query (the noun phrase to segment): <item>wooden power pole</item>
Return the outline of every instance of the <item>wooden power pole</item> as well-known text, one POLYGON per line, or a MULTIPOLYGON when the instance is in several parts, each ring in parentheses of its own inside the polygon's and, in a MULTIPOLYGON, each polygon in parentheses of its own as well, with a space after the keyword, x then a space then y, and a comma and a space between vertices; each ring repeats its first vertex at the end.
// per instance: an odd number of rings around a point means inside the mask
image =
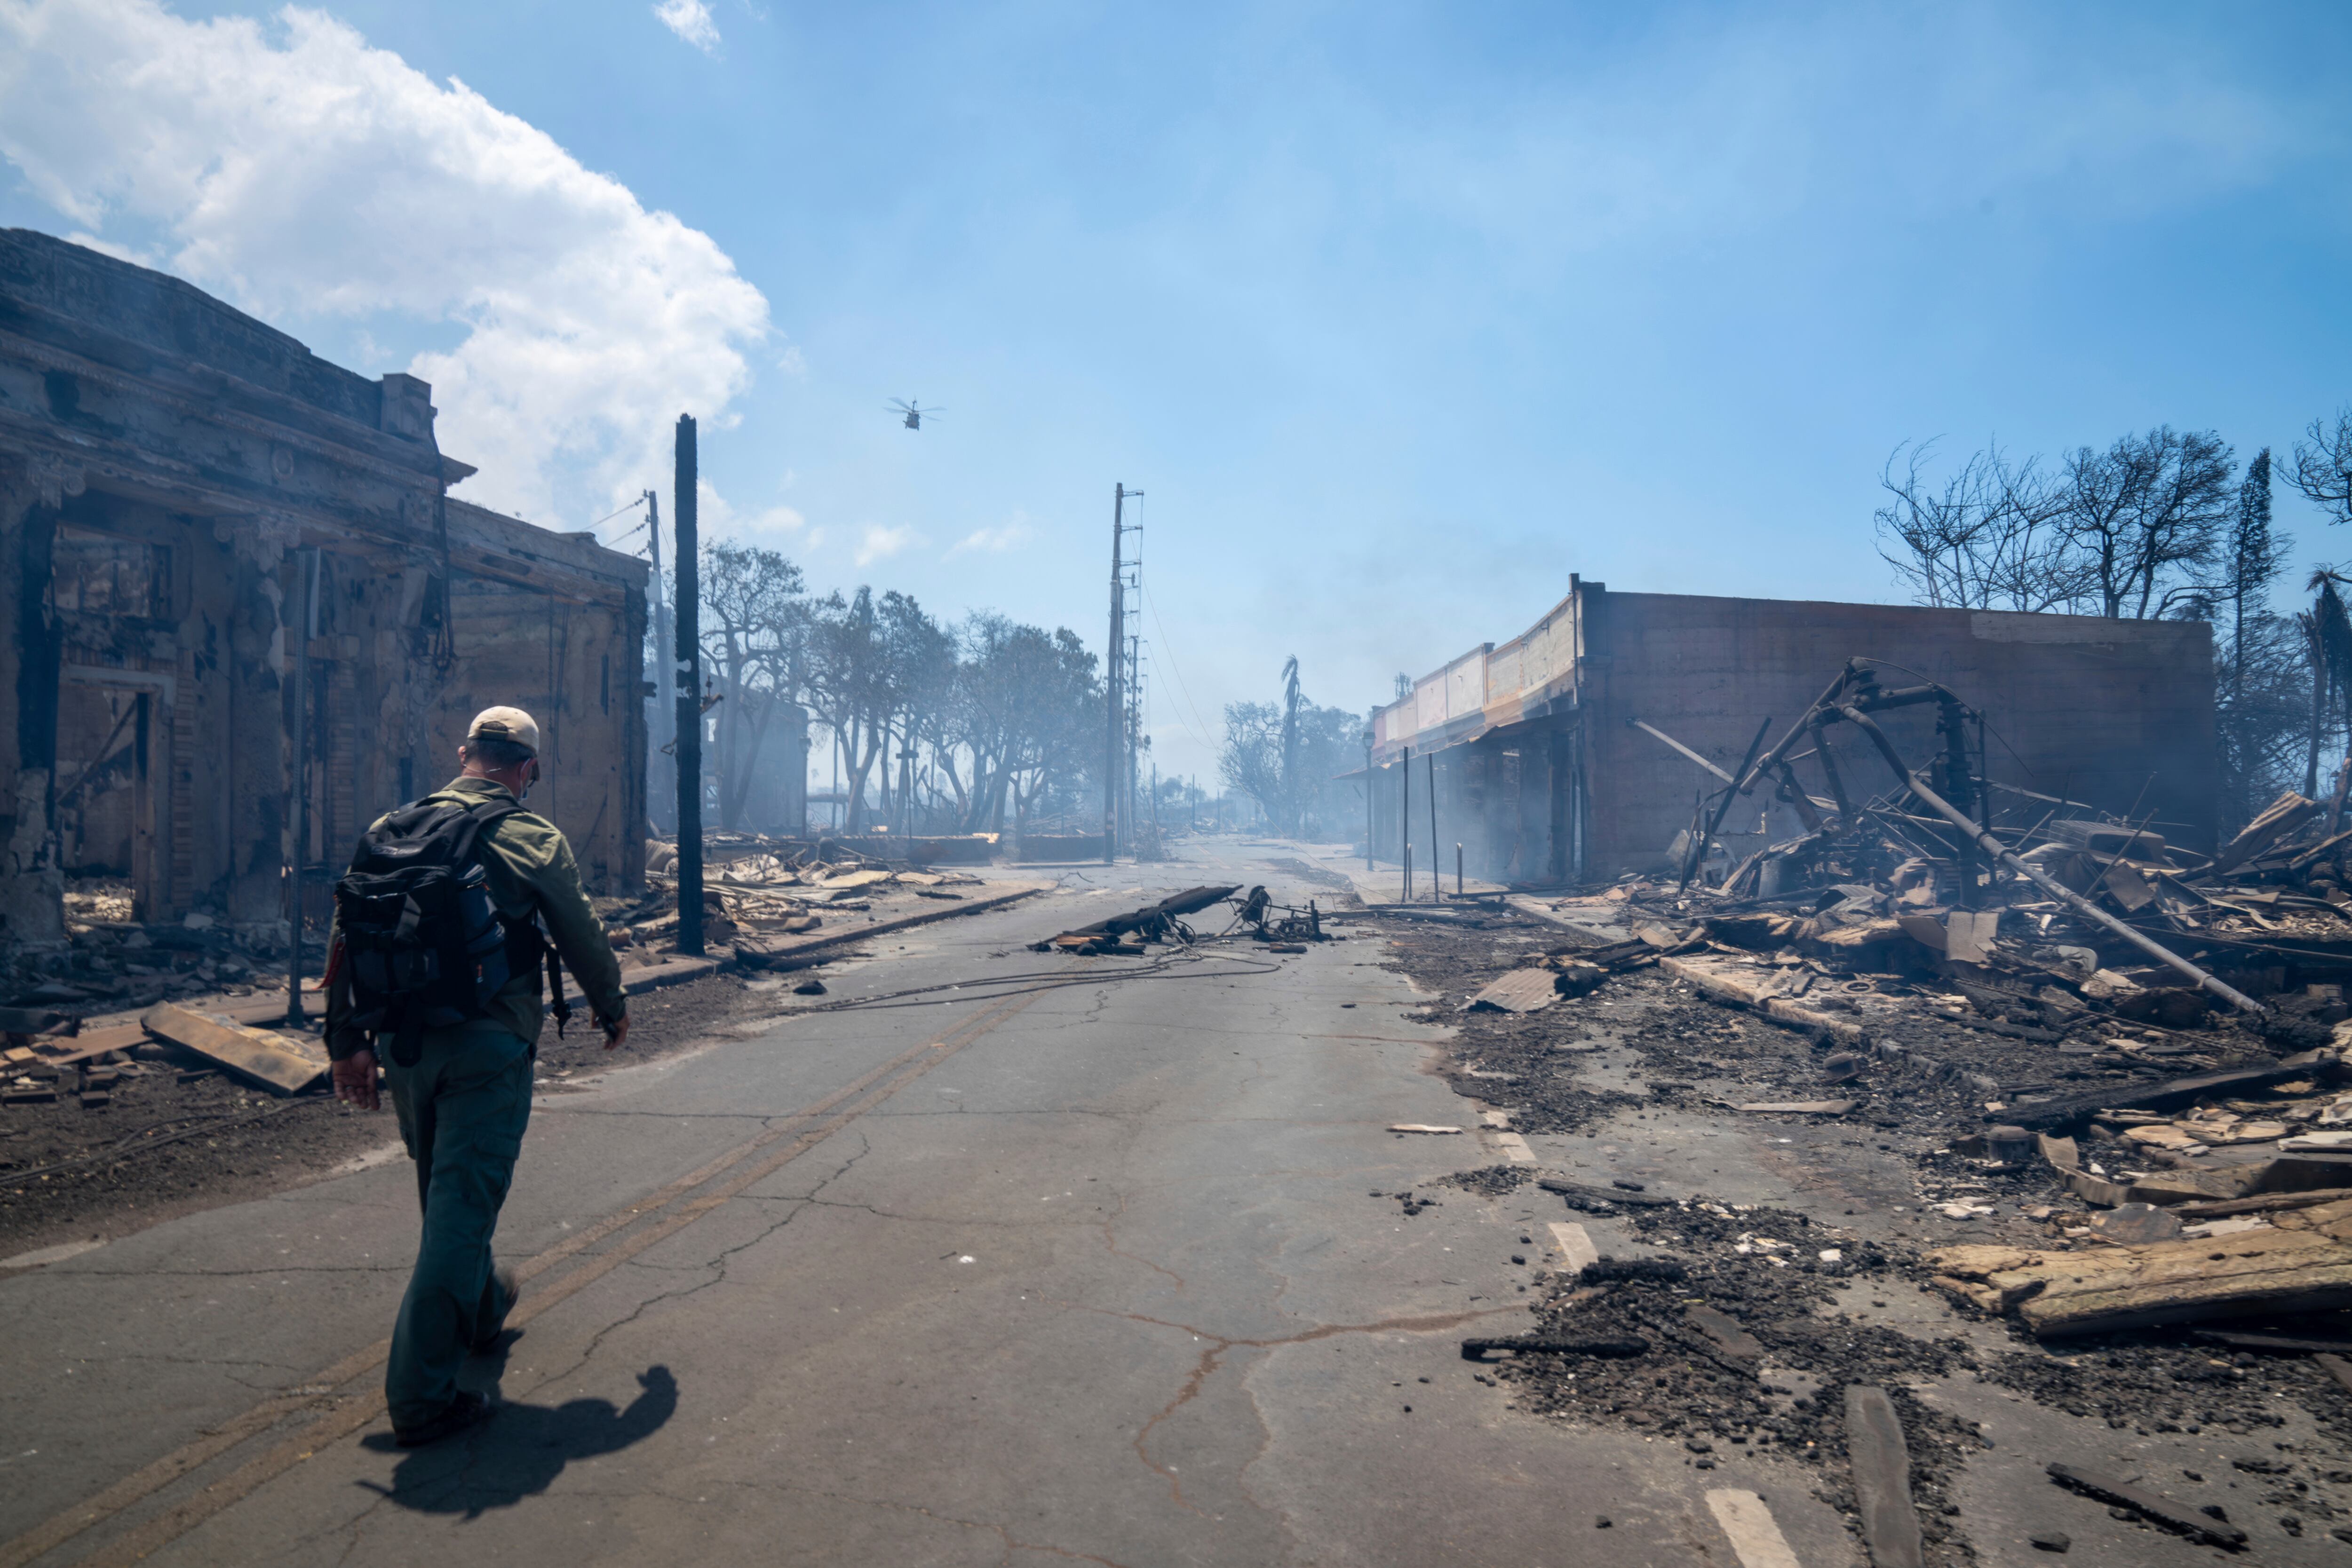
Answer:
POLYGON ((696 956, 704 954, 701 720, 698 634, 698 487, 697 424, 692 416, 682 414, 677 421, 675 450, 674 511, 676 569, 673 576, 677 694, 676 729, 677 846, 677 874, 679 921, 676 943, 678 953, 696 956))

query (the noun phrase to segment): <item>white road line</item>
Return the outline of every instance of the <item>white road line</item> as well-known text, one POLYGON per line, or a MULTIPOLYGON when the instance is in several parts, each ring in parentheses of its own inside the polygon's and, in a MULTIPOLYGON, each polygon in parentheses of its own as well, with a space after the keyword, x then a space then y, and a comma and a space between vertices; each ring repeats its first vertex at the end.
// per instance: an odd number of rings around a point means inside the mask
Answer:
POLYGON ((1499 1132, 1491 1135, 1494 1145, 1509 1162, 1529 1166, 1537 1162, 1534 1153, 1522 1136, 1515 1133, 1499 1132))
POLYGON ((1716 1490, 1706 1492, 1706 1501, 1726 1536, 1729 1539, 1742 1568, 1802 1568, 1763 1500, 1754 1492, 1733 1490, 1716 1490))
POLYGON ((1549 1228, 1570 1271, 1577 1271, 1598 1260, 1597 1247, 1583 1226, 1574 1222, 1552 1222, 1549 1228))
POLYGON ((106 1241, 97 1239, 89 1239, 25 1252, 0 1260, 0 1270, 14 1270, 37 1268, 62 1261, 104 1246, 106 1241))

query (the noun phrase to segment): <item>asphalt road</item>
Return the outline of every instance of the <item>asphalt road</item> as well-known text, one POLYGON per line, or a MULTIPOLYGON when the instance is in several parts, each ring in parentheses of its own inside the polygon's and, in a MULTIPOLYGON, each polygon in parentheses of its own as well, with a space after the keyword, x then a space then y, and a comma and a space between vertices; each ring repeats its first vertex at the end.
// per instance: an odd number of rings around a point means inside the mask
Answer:
MULTIPOLYGON (((1277 881, 1228 847, 1225 861, 1074 873, 1059 894, 911 933, 827 974, 830 1003, 920 993, 758 1022, 702 1050, 550 1089, 536 1109, 499 1243, 529 1272, 515 1343, 470 1375, 504 1401, 498 1417, 461 1440, 405 1455, 391 1447, 376 1386, 415 1230, 410 1169, 396 1158, 291 1192, 174 1220, 0 1284, 6 1448, 0 1461, 0 1563, 507 1563, 1581 1564, 1838 1568, 1862 1558, 1801 1464, 1745 1452, 1703 1470, 1676 1444, 1522 1414, 1457 1354, 1465 1334, 1517 1333, 1532 1271, 1563 1262, 1558 1204, 1529 1188, 1497 1201, 1458 1192, 1413 1218, 1382 1197, 1451 1171, 1525 1155, 1429 1071, 1445 1031, 1400 1019, 1417 998, 1370 931, 1279 959, 1235 947, 1171 961, 1034 956, 1021 944, 1196 881, 1277 881), (1473 1128, 1450 1138, 1394 1135, 1395 1122, 1473 1128)), ((1643 1124, 1623 1158, 1676 1171, 1704 1147, 1710 1191, 1778 1200, 1808 1179, 1769 1141, 1643 1124)), ((2078 1546, 2074 1562, 2133 1562, 2144 1531, 2078 1546)), ((1537 1151, 1549 1164, 1618 1154, 1581 1138, 1537 1151)))

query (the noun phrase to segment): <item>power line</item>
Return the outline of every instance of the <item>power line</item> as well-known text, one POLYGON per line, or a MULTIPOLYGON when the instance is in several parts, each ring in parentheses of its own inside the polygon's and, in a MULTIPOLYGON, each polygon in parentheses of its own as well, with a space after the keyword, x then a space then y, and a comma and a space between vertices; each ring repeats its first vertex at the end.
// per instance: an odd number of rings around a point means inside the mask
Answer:
MULTIPOLYGON (((1215 744, 1205 733, 1208 727, 1198 712, 1197 706, 1181 676, 1181 668, 1173 657, 1172 643, 1169 643, 1161 619, 1158 616, 1155 600, 1146 591, 1141 597, 1170 654, 1171 671, 1187 706, 1192 710, 1192 720, 1186 726, 1195 740, 1199 742, 1213 756, 1216 749, 1215 744)), ((1180 722, 1183 721, 1183 715, 1179 713, 1180 722)))
MULTIPOLYGON (((1186 726, 1192 737, 1213 757, 1216 751, 1215 742, 1207 736, 1209 727, 1198 713, 1197 705, 1191 697, 1173 655, 1172 643, 1168 640, 1162 622, 1157 613, 1156 601, 1150 599, 1139 570, 1135 585, 1139 608, 1149 608, 1155 627, 1169 648, 1171 674, 1175 676, 1185 703, 1192 711, 1192 723, 1186 726)), ((1180 724, 1184 723, 1184 715, 1180 711, 1178 715, 1180 724)), ((1139 517, 1144 510, 1139 505, 1138 509, 1139 517)))
MULTIPOLYGON (((645 497, 643 494, 621 508, 596 520, 589 526, 592 529, 645 504, 645 497)), ((629 537, 625 534, 622 538, 629 537)))

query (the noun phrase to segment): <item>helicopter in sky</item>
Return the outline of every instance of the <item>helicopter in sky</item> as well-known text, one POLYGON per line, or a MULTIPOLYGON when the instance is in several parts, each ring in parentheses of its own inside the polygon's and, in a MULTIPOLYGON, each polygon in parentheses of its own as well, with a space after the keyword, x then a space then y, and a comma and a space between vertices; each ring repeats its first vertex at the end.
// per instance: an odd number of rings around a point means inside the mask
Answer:
POLYGON ((943 409, 921 410, 919 403, 892 399, 887 410, 901 415, 904 427, 910 430, 920 431, 924 418, 937 418, 943 409))

